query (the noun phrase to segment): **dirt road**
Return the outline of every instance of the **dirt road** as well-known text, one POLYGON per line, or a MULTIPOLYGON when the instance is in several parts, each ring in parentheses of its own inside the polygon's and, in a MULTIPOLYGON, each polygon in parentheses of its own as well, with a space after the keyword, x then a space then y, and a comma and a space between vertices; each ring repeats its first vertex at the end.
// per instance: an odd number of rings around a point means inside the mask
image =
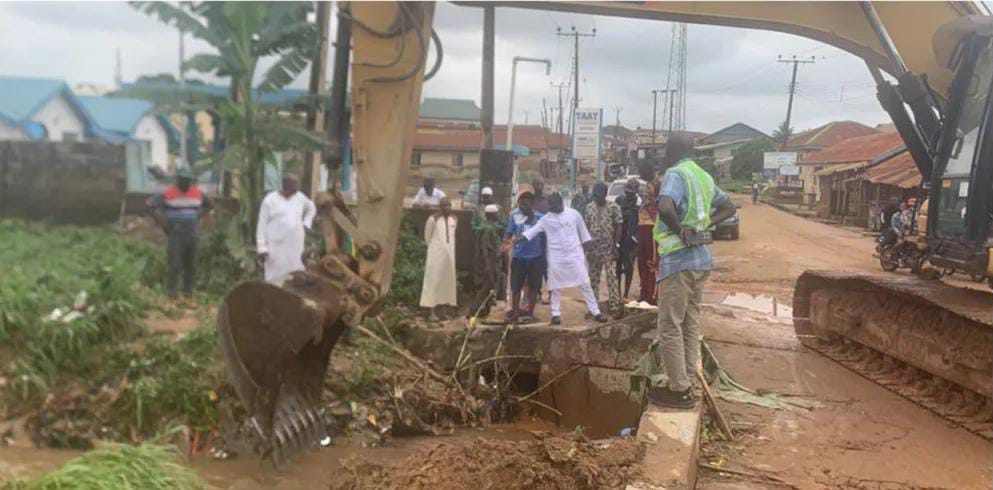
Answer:
MULTIPOLYGON (((784 488, 783 482, 796 488, 856 488, 879 489, 916 488, 991 488, 993 445, 953 425, 821 356, 804 348, 796 341, 789 320, 739 308, 710 305, 704 313, 704 334, 723 365, 738 381, 751 388, 805 397, 822 405, 812 410, 773 410, 749 405, 720 402, 740 430, 737 442, 728 446, 711 445, 701 456, 701 460, 755 475, 751 477, 720 475, 710 470, 702 471, 699 489, 784 488), (776 484, 757 482, 767 475, 782 480, 776 484)), ((872 241, 858 233, 800 218, 764 205, 754 206, 740 198, 741 238, 738 242, 720 242, 714 245, 715 271, 708 286, 710 303, 719 303, 724 293, 740 292, 771 295, 788 305, 791 298, 793 281, 804 269, 854 269, 877 272, 879 266, 871 259, 872 241)))

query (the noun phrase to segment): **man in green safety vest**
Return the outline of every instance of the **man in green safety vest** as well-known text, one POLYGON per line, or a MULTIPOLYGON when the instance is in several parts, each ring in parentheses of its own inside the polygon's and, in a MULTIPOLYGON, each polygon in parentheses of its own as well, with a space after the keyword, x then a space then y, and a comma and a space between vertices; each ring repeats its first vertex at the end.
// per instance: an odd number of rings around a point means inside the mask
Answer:
POLYGON ((711 228, 734 214, 735 206, 715 184, 712 177, 692 160, 693 142, 689 134, 672 134, 667 142, 663 176, 658 191, 658 215, 653 232, 659 255, 659 265, 656 279, 658 288, 658 335, 662 350, 663 367, 668 379, 668 385, 649 389, 648 396, 650 401, 663 406, 690 409, 695 405, 691 390, 700 356, 700 337, 699 322, 703 288, 712 268, 712 257, 708 246, 711 228))

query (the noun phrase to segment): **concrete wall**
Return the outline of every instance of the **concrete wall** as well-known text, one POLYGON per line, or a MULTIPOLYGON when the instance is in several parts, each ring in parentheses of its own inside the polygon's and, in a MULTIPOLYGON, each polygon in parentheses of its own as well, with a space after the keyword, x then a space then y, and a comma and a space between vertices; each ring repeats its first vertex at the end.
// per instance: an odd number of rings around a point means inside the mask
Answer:
POLYGON ((136 139, 149 142, 150 146, 151 159, 150 163, 160 168, 164 171, 168 171, 169 158, 168 151, 168 136, 165 129, 155 116, 147 115, 138 124, 132 136, 136 139))
POLYGON ((111 222, 118 218, 126 187, 126 155, 124 146, 96 142, 86 143, 26 141, 0 141, 0 217, 13 217, 79 224, 111 222))
POLYGON ((50 100, 32 119, 46 127, 49 141, 63 141, 68 133, 74 134, 77 141, 85 141, 85 123, 63 95, 58 95, 50 100))

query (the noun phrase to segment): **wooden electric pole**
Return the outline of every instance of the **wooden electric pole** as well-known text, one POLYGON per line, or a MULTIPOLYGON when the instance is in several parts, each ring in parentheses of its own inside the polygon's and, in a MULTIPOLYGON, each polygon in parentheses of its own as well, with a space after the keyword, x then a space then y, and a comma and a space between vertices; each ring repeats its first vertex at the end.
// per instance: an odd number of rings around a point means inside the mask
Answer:
POLYGON ((792 63, 792 76, 789 88, 789 94, 786 118, 783 129, 783 140, 781 148, 785 152, 790 135, 790 127, 793 104, 796 87, 796 82, 798 67, 801 64, 810 64, 814 63, 815 57, 811 56, 810 60, 804 60, 798 59, 795 55, 790 59, 783 59, 780 54, 777 62, 784 63, 792 63))
MULTIPOLYGON (((311 64, 309 91, 312 104, 307 114, 307 128, 311 131, 318 133, 323 133, 324 125, 324 100, 326 76, 331 7, 331 1, 318 1, 317 8, 318 47, 311 64)), ((309 197, 314 198, 319 191, 320 175, 319 169, 323 159, 322 151, 311 151, 307 153, 306 163, 301 181, 301 188, 309 197)))

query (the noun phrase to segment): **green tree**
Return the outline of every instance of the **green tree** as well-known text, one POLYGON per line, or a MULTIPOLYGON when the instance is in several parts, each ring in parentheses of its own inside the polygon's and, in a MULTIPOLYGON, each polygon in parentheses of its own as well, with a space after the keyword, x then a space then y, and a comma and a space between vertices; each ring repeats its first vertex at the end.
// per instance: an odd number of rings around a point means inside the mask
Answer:
POLYGON ((792 136, 794 131, 792 127, 788 127, 786 121, 783 121, 774 131, 772 135, 772 139, 776 142, 780 144, 784 144, 788 138, 792 136))
POLYGON ((225 148, 221 153, 208 156, 205 162, 217 169, 237 170, 239 174, 239 194, 241 205, 242 238, 245 244, 251 242, 259 208, 264 192, 264 175, 267 164, 275 161, 275 152, 292 148, 303 151, 320 149, 323 142, 321 135, 308 131, 278 114, 279 107, 259 104, 261 94, 280 90, 293 81, 308 65, 317 47, 317 26, 307 18, 314 10, 313 2, 203 2, 194 4, 183 2, 179 6, 164 2, 131 2, 133 7, 208 43, 217 52, 197 54, 185 61, 184 68, 230 79, 230 93, 225 100, 209 102, 221 117, 225 148), (258 77, 260 60, 272 56, 276 61, 258 77))
POLYGON ((775 147, 774 143, 768 139, 762 138, 747 143, 732 151, 731 174, 733 179, 740 180, 751 179, 752 173, 761 172, 763 165, 763 154, 769 151, 773 151, 775 147))

